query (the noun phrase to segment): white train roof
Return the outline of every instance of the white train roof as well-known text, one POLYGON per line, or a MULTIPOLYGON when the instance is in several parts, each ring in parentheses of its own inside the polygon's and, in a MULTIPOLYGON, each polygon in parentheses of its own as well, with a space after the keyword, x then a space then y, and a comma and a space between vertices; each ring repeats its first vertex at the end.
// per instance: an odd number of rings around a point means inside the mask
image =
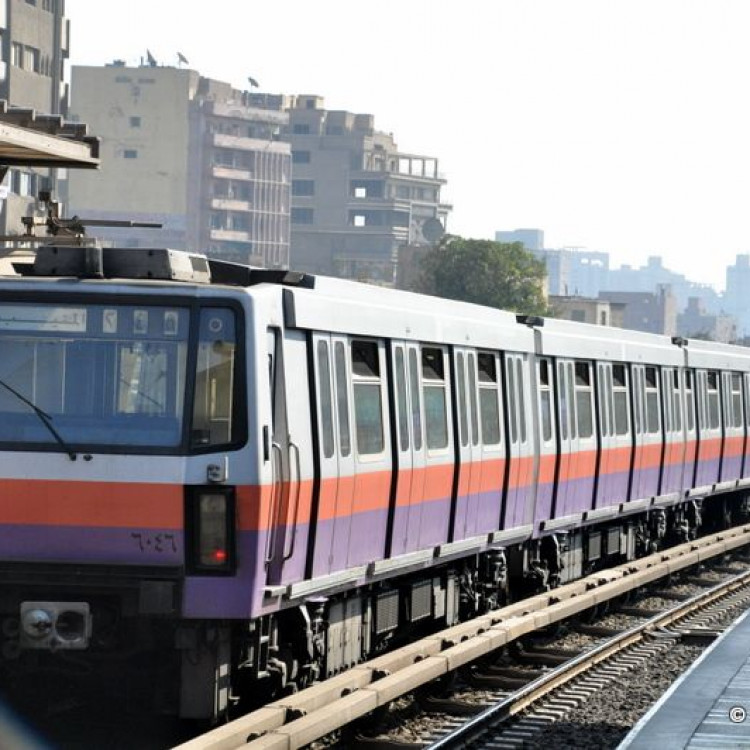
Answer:
POLYGON ((532 329, 517 323, 515 314, 478 305, 327 277, 315 277, 315 289, 285 288, 285 309, 288 326, 300 328, 399 339, 424 341, 493 349, 532 352, 534 346, 532 329))
POLYGON ((678 366, 684 364, 684 352, 667 336, 605 326, 601 326, 557 319, 545 319, 540 332, 541 347, 537 353, 549 356, 604 360, 637 362, 678 366))

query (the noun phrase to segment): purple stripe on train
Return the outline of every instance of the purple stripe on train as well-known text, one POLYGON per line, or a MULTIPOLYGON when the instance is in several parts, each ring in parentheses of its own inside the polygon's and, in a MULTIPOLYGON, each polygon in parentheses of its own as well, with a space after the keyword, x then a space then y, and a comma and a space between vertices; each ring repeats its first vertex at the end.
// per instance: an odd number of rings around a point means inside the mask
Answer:
POLYGON ((183 565, 183 532, 172 529, 150 529, 111 527, 95 527, 5 524, 0 529, 0 559, 11 561, 41 561, 46 562, 63 561, 67 563, 153 565, 183 565))

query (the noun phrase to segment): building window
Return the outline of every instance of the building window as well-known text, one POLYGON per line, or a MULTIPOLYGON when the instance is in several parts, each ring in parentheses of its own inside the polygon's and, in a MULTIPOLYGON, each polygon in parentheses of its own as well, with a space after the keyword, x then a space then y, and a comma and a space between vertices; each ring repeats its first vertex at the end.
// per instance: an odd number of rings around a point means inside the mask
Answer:
POLYGON ((298 123, 293 125, 293 133, 299 135, 305 135, 310 134, 310 126, 307 124, 298 123))
POLYGON ((315 184, 313 180, 292 180, 292 196, 314 196, 314 188, 315 184))
POLYGON ((16 42, 11 43, 11 65, 18 67, 22 67, 23 57, 23 45, 16 42))
POLYGON ((313 209, 309 208, 293 208, 291 210, 291 224, 313 224, 313 209))
POLYGON ((304 150, 301 151, 297 150, 292 150, 292 162, 295 164, 306 164, 310 163, 311 159, 311 155, 310 151, 304 150))
POLYGON ((123 152, 123 158, 128 159, 134 159, 138 158, 138 151, 134 149, 125 149, 123 152))
POLYGON ((135 128, 140 128, 141 126, 141 117, 139 116, 130 116, 129 121, 130 127, 135 128))

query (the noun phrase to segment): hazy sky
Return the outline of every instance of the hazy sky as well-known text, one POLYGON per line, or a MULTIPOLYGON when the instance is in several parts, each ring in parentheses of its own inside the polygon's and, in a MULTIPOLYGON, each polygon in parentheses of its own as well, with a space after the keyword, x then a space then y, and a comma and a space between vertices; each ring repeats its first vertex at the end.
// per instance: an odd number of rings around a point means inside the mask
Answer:
POLYGON ((496 229, 544 228, 548 247, 576 246, 611 252, 613 263, 643 264, 649 255, 663 255, 665 265, 694 279, 724 287, 725 267, 740 253, 750 253, 747 221, 750 186, 750 1, 738 0, 383 0, 376 3, 353 0, 212 0, 204 4, 176 0, 130 0, 114 3, 97 0, 66 0, 66 14, 71 21, 71 64, 99 65, 118 58, 137 65, 149 49, 161 64, 176 65, 179 50, 201 74, 246 88, 248 75, 258 80, 261 91, 323 95, 327 108, 374 114, 377 129, 393 132, 402 151, 438 157, 448 183, 444 196, 453 206, 448 231, 466 236, 493 238, 496 229))

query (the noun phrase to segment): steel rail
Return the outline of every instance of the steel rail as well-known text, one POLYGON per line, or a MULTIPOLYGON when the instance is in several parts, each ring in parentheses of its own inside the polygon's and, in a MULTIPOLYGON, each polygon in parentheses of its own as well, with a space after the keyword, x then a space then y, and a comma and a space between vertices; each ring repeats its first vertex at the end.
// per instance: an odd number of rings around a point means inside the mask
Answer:
POLYGON ((177 750, 293 750, 304 746, 334 731, 408 693, 523 636, 683 569, 750 544, 750 524, 745 524, 626 563, 518 602, 447 629, 369 661, 290 696, 283 698, 178 746, 177 750))
POLYGON ((720 600, 729 596, 739 590, 750 586, 750 572, 746 572, 704 591, 664 612, 660 613, 574 658, 526 685, 500 702, 481 712, 453 731, 428 746, 428 750, 446 750, 464 747, 469 743, 476 740, 506 720, 530 706, 553 691, 630 647, 645 640, 653 631, 671 625, 720 600))

